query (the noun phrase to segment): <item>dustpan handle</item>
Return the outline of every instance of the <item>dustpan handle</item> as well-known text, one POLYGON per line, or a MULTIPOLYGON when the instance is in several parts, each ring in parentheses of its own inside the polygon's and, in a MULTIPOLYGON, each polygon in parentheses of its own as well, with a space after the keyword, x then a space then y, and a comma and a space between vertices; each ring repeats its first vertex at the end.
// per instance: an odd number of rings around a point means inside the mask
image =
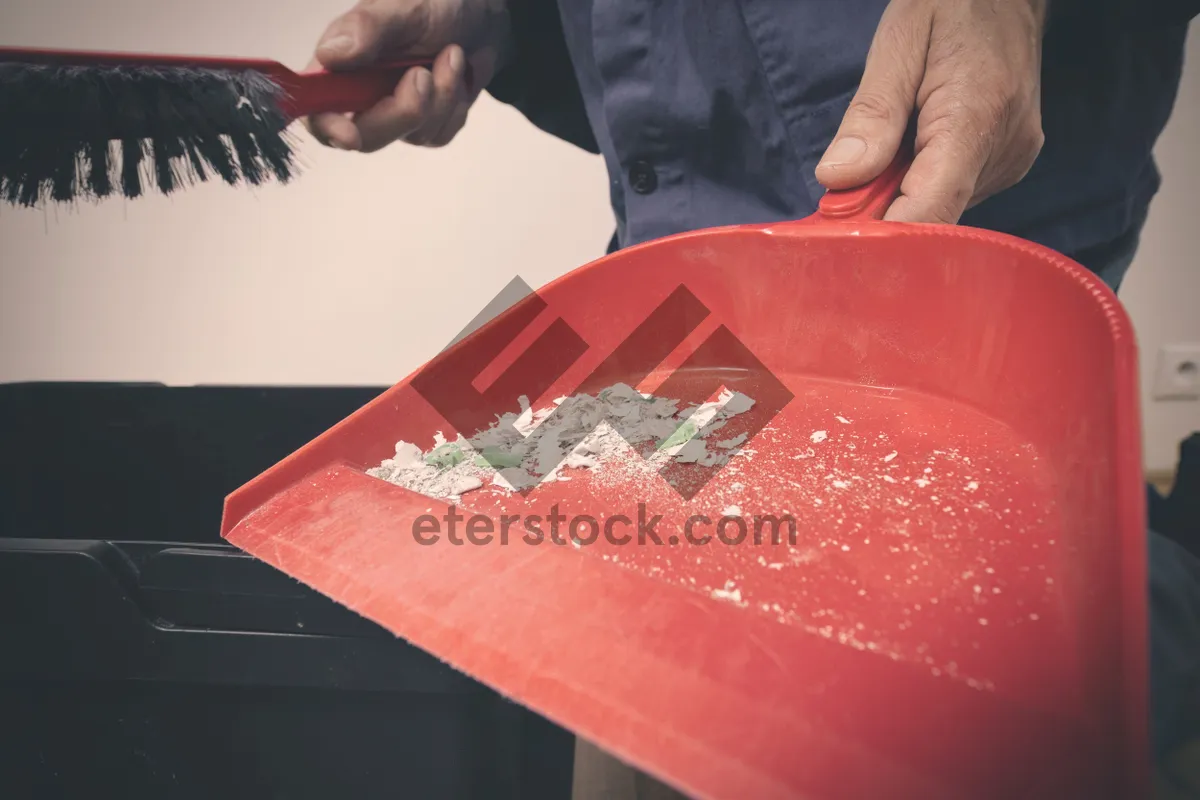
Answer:
POLYGON ((883 173, 873 181, 859 188, 827 192, 820 201, 816 219, 851 221, 882 220, 888 208, 900 194, 902 182, 912 163, 912 148, 906 143, 883 173))

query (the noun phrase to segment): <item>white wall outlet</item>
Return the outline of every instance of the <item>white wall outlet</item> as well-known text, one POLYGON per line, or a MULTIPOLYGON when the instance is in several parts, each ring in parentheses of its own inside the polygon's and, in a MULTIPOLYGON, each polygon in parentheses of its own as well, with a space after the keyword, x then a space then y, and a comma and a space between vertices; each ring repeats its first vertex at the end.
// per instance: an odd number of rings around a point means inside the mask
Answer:
POLYGON ((1200 344, 1171 344, 1159 349, 1153 391, 1154 400, 1200 399, 1200 344))

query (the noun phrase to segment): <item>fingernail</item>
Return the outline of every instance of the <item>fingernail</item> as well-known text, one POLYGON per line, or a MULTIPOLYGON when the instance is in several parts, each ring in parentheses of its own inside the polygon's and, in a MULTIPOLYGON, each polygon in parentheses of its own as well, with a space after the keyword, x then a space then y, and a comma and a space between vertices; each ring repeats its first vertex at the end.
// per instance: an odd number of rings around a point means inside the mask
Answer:
POLYGON ((346 56, 352 53, 354 46, 354 40, 350 35, 342 34, 338 34, 321 43, 319 49, 331 55, 340 56, 346 56))
POLYGON ((432 87, 432 78, 428 70, 419 67, 417 73, 414 79, 414 88, 420 100, 424 101, 428 96, 432 87))
POLYGON ((451 69, 456 73, 461 73, 464 65, 464 54, 460 47, 453 47, 448 58, 451 69))
POLYGON ((867 145, 862 139, 854 136, 847 136, 834 142, 821 160, 821 166, 843 166, 850 165, 860 160, 867 150, 867 145))

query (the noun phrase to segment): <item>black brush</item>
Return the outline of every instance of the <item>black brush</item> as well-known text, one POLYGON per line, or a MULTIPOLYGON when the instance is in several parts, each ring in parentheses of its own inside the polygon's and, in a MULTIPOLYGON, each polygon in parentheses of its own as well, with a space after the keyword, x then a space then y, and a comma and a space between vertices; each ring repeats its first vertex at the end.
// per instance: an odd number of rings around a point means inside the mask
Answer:
POLYGON ((141 197, 149 183, 166 195, 184 186, 217 177, 229 184, 290 180, 295 172, 293 148, 286 130, 294 120, 321 112, 354 113, 365 111, 392 92, 403 73, 414 66, 431 67, 428 61, 393 62, 354 71, 297 73, 273 61, 0 48, 0 105, 6 119, 0 129, 0 200, 24 207, 118 194, 131 198, 141 197))

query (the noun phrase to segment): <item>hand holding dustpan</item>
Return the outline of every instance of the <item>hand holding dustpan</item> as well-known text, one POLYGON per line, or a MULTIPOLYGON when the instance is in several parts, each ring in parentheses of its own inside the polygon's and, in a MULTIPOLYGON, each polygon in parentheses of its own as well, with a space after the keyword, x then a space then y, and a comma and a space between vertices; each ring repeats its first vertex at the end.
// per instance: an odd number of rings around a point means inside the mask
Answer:
POLYGON ((229 497, 222 531, 226 539, 692 797, 719 800, 806 798, 1137 798, 1146 787, 1144 546, 1135 349, 1130 322, 1110 291, 1079 265, 1031 243, 975 229, 879 222, 905 171, 903 159, 865 189, 826 195, 814 217, 794 223, 705 229, 630 248, 568 273, 472 334, 352 416, 229 497), (501 414, 520 392, 541 406, 591 380, 702 396, 720 386, 754 397, 778 384, 787 403, 757 405, 761 426, 738 455, 686 497, 657 475, 626 480, 584 469, 523 495, 488 489, 465 494, 459 514, 494 519, 557 510, 603 518, 652 510, 664 545, 530 546, 514 535, 508 545, 419 544, 412 521, 449 514, 450 506, 366 475, 402 440, 426 446, 460 409, 436 408, 413 386, 432 370, 511 353, 562 353, 546 330, 575 334, 585 346, 541 380, 536 358, 519 357, 465 407, 491 395, 503 406, 471 412, 501 414), (747 527, 768 513, 796 519, 796 536, 785 541, 689 544, 682 529, 696 516, 728 520, 735 504, 747 527), (681 287, 696 301, 681 346, 663 355, 622 351, 627 336, 681 287), (753 363, 721 361, 734 352, 753 354, 753 363))

